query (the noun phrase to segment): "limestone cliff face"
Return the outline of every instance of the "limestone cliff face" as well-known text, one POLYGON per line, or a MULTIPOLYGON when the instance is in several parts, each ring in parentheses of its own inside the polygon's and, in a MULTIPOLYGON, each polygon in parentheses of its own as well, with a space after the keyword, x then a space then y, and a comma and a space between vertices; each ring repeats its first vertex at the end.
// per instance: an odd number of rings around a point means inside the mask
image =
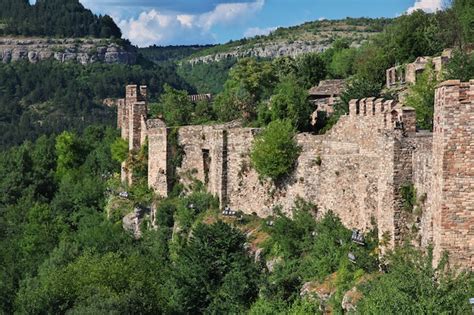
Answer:
MULTIPOLYGON (((229 51, 206 55, 205 56, 195 57, 189 60, 192 65, 201 62, 206 63, 217 62, 229 58, 242 58, 247 57, 270 58, 274 58, 286 56, 296 57, 296 56, 308 53, 317 52, 323 52, 331 46, 331 43, 318 41, 313 42, 303 41, 295 41, 290 43, 286 42, 274 42, 257 44, 253 47, 245 46, 238 46, 231 49, 229 51)), ((361 45, 359 44, 353 44, 354 47, 361 45)))
POLYGON ((7 63, 26 60, 32 63, 52 59, 62 62, 77 62, 84 65, 90 64, 96 62, 101 62, 111 64, 136 64, 137 54, 135 48, 121 46, 109 40, 99 39, 59 39, 37 38, 24 38, 0 37, 0 62, 7 63))

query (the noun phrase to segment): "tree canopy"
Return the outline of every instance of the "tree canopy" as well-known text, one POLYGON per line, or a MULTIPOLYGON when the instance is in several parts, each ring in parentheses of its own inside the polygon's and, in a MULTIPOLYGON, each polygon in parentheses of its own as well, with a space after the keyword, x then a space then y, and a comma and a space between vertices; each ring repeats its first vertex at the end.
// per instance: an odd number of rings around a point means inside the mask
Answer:
POLYGON ((95 15, 89 10, 84 8, 82 4, 77 0, 38 0, 35 4, 31 5, 27 0, 5 0, 0 3, 0 20, 4 25, 0 29, 0 34, 9 35, 69 37, 85 37, 87 36, 105 38, 113 38, 120 39, 122 36, 121 30, 109 15, 99 16, 95 15))

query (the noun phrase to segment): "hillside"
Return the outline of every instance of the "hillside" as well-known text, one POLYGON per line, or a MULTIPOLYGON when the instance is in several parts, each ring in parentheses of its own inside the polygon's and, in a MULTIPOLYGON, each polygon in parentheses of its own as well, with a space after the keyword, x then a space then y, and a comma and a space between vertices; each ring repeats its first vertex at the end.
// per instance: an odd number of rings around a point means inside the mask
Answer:
POLYGON ((29 37, 25 38, 21 37, 0 37, 0 62, 6 63, 26 60, 32 63, 53 59, 62 62, 77 62, 84 65, 96 62, 101 62, 111 64, 136 64, 137 53, 135 48, 121 40, 109 39, 79 38, 68 38, 64 39, 52 38, 29 37))
POLYGON ((146 58, 156 63, 160 62, 173 61, 181 60, 199 52, 200 51, 214 47, 214 45, 189 45, 173 46, 158 46, 154 45, 144 48, 139 48, 139 52, 146 58))
POLYGON ((246 38, 202 50, 190 56, 187 60, 191 63, 219 61, 228 58, 237 57, 237 58, 250 56, 264 58, 273 58, 281 56, 295 56, 311 52, 321 52, 329 48, 334 41, 338 38, 346 38, 354 47, 358 46, 375 34, 379 33, 383 30, 385 26, 391 23, 392 19, 381 18, 377 19, 361 18, 347 18, 343 20, 326 20, 309 22, 296 26, 285 28, 278 28, 273 32, 266 36, 258 36, 251 38, 246 38))
POLYGON ((97 16, 87 9, 77 0, 38 0, 35 5, 30 5, 28 0, 2 0, 0 3, 0 35, 48 36, 65 37, 83 37, 88 36, 104 38, 121 38, 121 32, 111 17, 107 15, 103 16, 97 16))

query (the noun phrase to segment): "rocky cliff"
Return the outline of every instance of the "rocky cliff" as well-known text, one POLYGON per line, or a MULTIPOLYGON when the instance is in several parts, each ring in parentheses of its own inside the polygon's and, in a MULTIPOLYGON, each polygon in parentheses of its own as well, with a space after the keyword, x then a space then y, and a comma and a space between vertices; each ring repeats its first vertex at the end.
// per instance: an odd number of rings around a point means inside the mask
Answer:
POLYGON ((37 38, 24 38, 0 37, 0 60, 4 63, 14 62, 24 60, 34 63, 45 60, 54 59, 63 62, 77 62, 85 65, 97 62, 102 62, 110 64, 135 64, 137 57, 136 49, 130 46, 122 46, 109 40, 99 39, 59 39, 37 38))
POLYGON ((228 51, 193 58, 188 61, 193 64, 201 62, 208 63, 213 62, 217 62, 224 59, 229 58, 257 57, 262 58, 273 58, 285 56, 290 56, 295 57, 302 54, 313 52, 321 52, 328 48, 331 44, 326 44, 315 42, 314 43, 302 41, 296 41, 292 43, 278 42, 263 44, 259 44, 253 47, 243 46, 238 46, 228 51))

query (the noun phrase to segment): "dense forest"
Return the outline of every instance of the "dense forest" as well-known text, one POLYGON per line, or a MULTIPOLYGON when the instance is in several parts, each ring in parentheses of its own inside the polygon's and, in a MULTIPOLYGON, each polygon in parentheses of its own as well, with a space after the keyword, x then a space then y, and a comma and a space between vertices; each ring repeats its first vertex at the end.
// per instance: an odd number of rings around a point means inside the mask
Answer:
POLYGON ((46 36, 51 37, 88 37, 113 38, 120 39, 122 35, 121 31, 110 16, 97 16, 89 10, 84 8, 78 0, 39 0, 32 6, 28 0, 2 0, 0 3, 0 35, 46 36))
POLYGON ((73 63, 64 64, 52 61, 35 64, 24 62, 0 65, 0 147, 5 148, 12 145, 21 143, 25 140, 33 140, 41 135, 57 133, 66 130, 81 130, 90 124, 99 123, 113 125, 116 119, 115 110, 102 105, 103 98, 118 97, 123 97, 124 85, 134 83, 148 85, 152 101, 161 93, 164 83, 169 84, 175 88, 193 90, 190 86, 183 81, 176 73, 175 66, 169 64, 165 65, 157 65, 150 63, 134 66, 95 64, 84 66, 73 63))
POLYGON ((124 187, 119 182, 120 165, 116 159, 118 132, 110 127, 90 126, 82 134, 65 132, 57 136, 43 136, 34 142, 29 142, 2 152, 0 159, 0 310, 6 314, 230 314, 319 314, 319 307, 331 308, 337 314, 342 313, 342 301, 347 291, 355 287, 361 294, 355 301, 359 314, 442 313, 468 314, 470 310, 468 299, 474 288, 473 274, 454 273, 444 260, 433 269, 431 252, 422 253, 407 244, 379 260, 375 229, 365 237, 365 247, 351 242, 351 233, 331 211, 318 220, 314 219, 319 210, 315 205, 300 201, 295 204, 292 219, 276 211, 275 216, 266 220, 250 215, 233 218, 223 217, 218 209, 218 201, 204 191, 202 183, 195 182, 190 193, 184 197, 178 184, 168 199, 159 199, 147 189, 146 178, 138 176, 133 187, 124 187), (137 239, 122 228, 122 216, 138 207, 146 207, 152 204, 157 205, 155 228, 144 228, 150 224, 145 221, 141 238, 137 239), (335 293, 325 299, 317 298, 326 291, 330 287, 335 293), (301 287, 309 288, 306 293, 300 294, 301 287))
MULTIPOLYGON (((455 0, 452 8, 433 14, 417 12, 374 27, 374 32, 384 30, 358 48, 351 47, 350 41, 338 38, 326 52, 268 60, 245 59, 224 61, 216 66, 204 64, 177 66, 167 60, 187 55, 191 51, 178 52, 172 49, 150 49, 136 66, 94 64, 87 66, 56 62, 0 64, 0 293, 0 314, 318 314, 323 308, 341 315, 348 294, 357 314, 469 314, 468 300, 474 293, 474 274, 451 270, 447 255, 434 267, 431 249, 420 251, 407 243, 381 256, 380 248, 386 240, 377 240, 377 226, 365 235, 364 247, 351 241, 351 233, 331 211, 322 216, 317 206, 300 200, 294 206, 291 218, 275 209, 273 217, 265 219, 240 213, 235 217, 223 216, 214 197, 206 192, 202 183, 195 181, 185 195, 183 186, 176 181, 168 198, 157 197, 146 187, 147 146, 129 155, 127 143, 120 138, 115 126, 116 111, 101 105, 106 97, 123 97, 124 86, 129 83, 148 85, 151 101, 150 115, 162 117, 171 126, 241 120, 247 125, 265 127, 251 154, 252 161, 260 173, 275 179, 290 171, 298 150, 294 146, 294 134, 299 131, 325 132, 345 111, 348 99, 372 96, 395 97, 383 87, 385 68, 413 61, 417 56, 438 54, 448 47, 456 47, 454 57, 447 66, 442 79, 473 79, 474 56, 465 49, 474 41, 473 29, 474 5, 469 0, 455 0), (327 78, 345 78, 349 84, 335 115, 315 130, 307 123, 311 107, 307 100, 307 89, 327 78), (149 212, 153 206, 157 211, 154 222, 145 216, 140 239, 122 227, 123 218, 138 208, 149 212), (132 188, 120 183, 120 161, 129 160, 136 176, 132 188), (212 102, 191 103, 187 96, 198 91, 218 93, 212 102), (275 161, 274 157, 282 152, 286 158, 275 161)), ((429 130, 433 93, 438 79, 428 71, 409 89, 407 98, 426 119, 418 123, 429 130)), ((2 1, 12 17, 36 7, 53 5, 54 1, 44 0, 32 6, 20 1, 2 1)), ((171 165, 179 167, 179 157, 177 153, 171 165)), ((68 33, 75 27, 71 25, 63 29, 68 33)), ((63 31, 55 29, 55 35, 62 36, 63 31)), ((70 1, 72 8, 77 7, 77 1, 70 1)))

